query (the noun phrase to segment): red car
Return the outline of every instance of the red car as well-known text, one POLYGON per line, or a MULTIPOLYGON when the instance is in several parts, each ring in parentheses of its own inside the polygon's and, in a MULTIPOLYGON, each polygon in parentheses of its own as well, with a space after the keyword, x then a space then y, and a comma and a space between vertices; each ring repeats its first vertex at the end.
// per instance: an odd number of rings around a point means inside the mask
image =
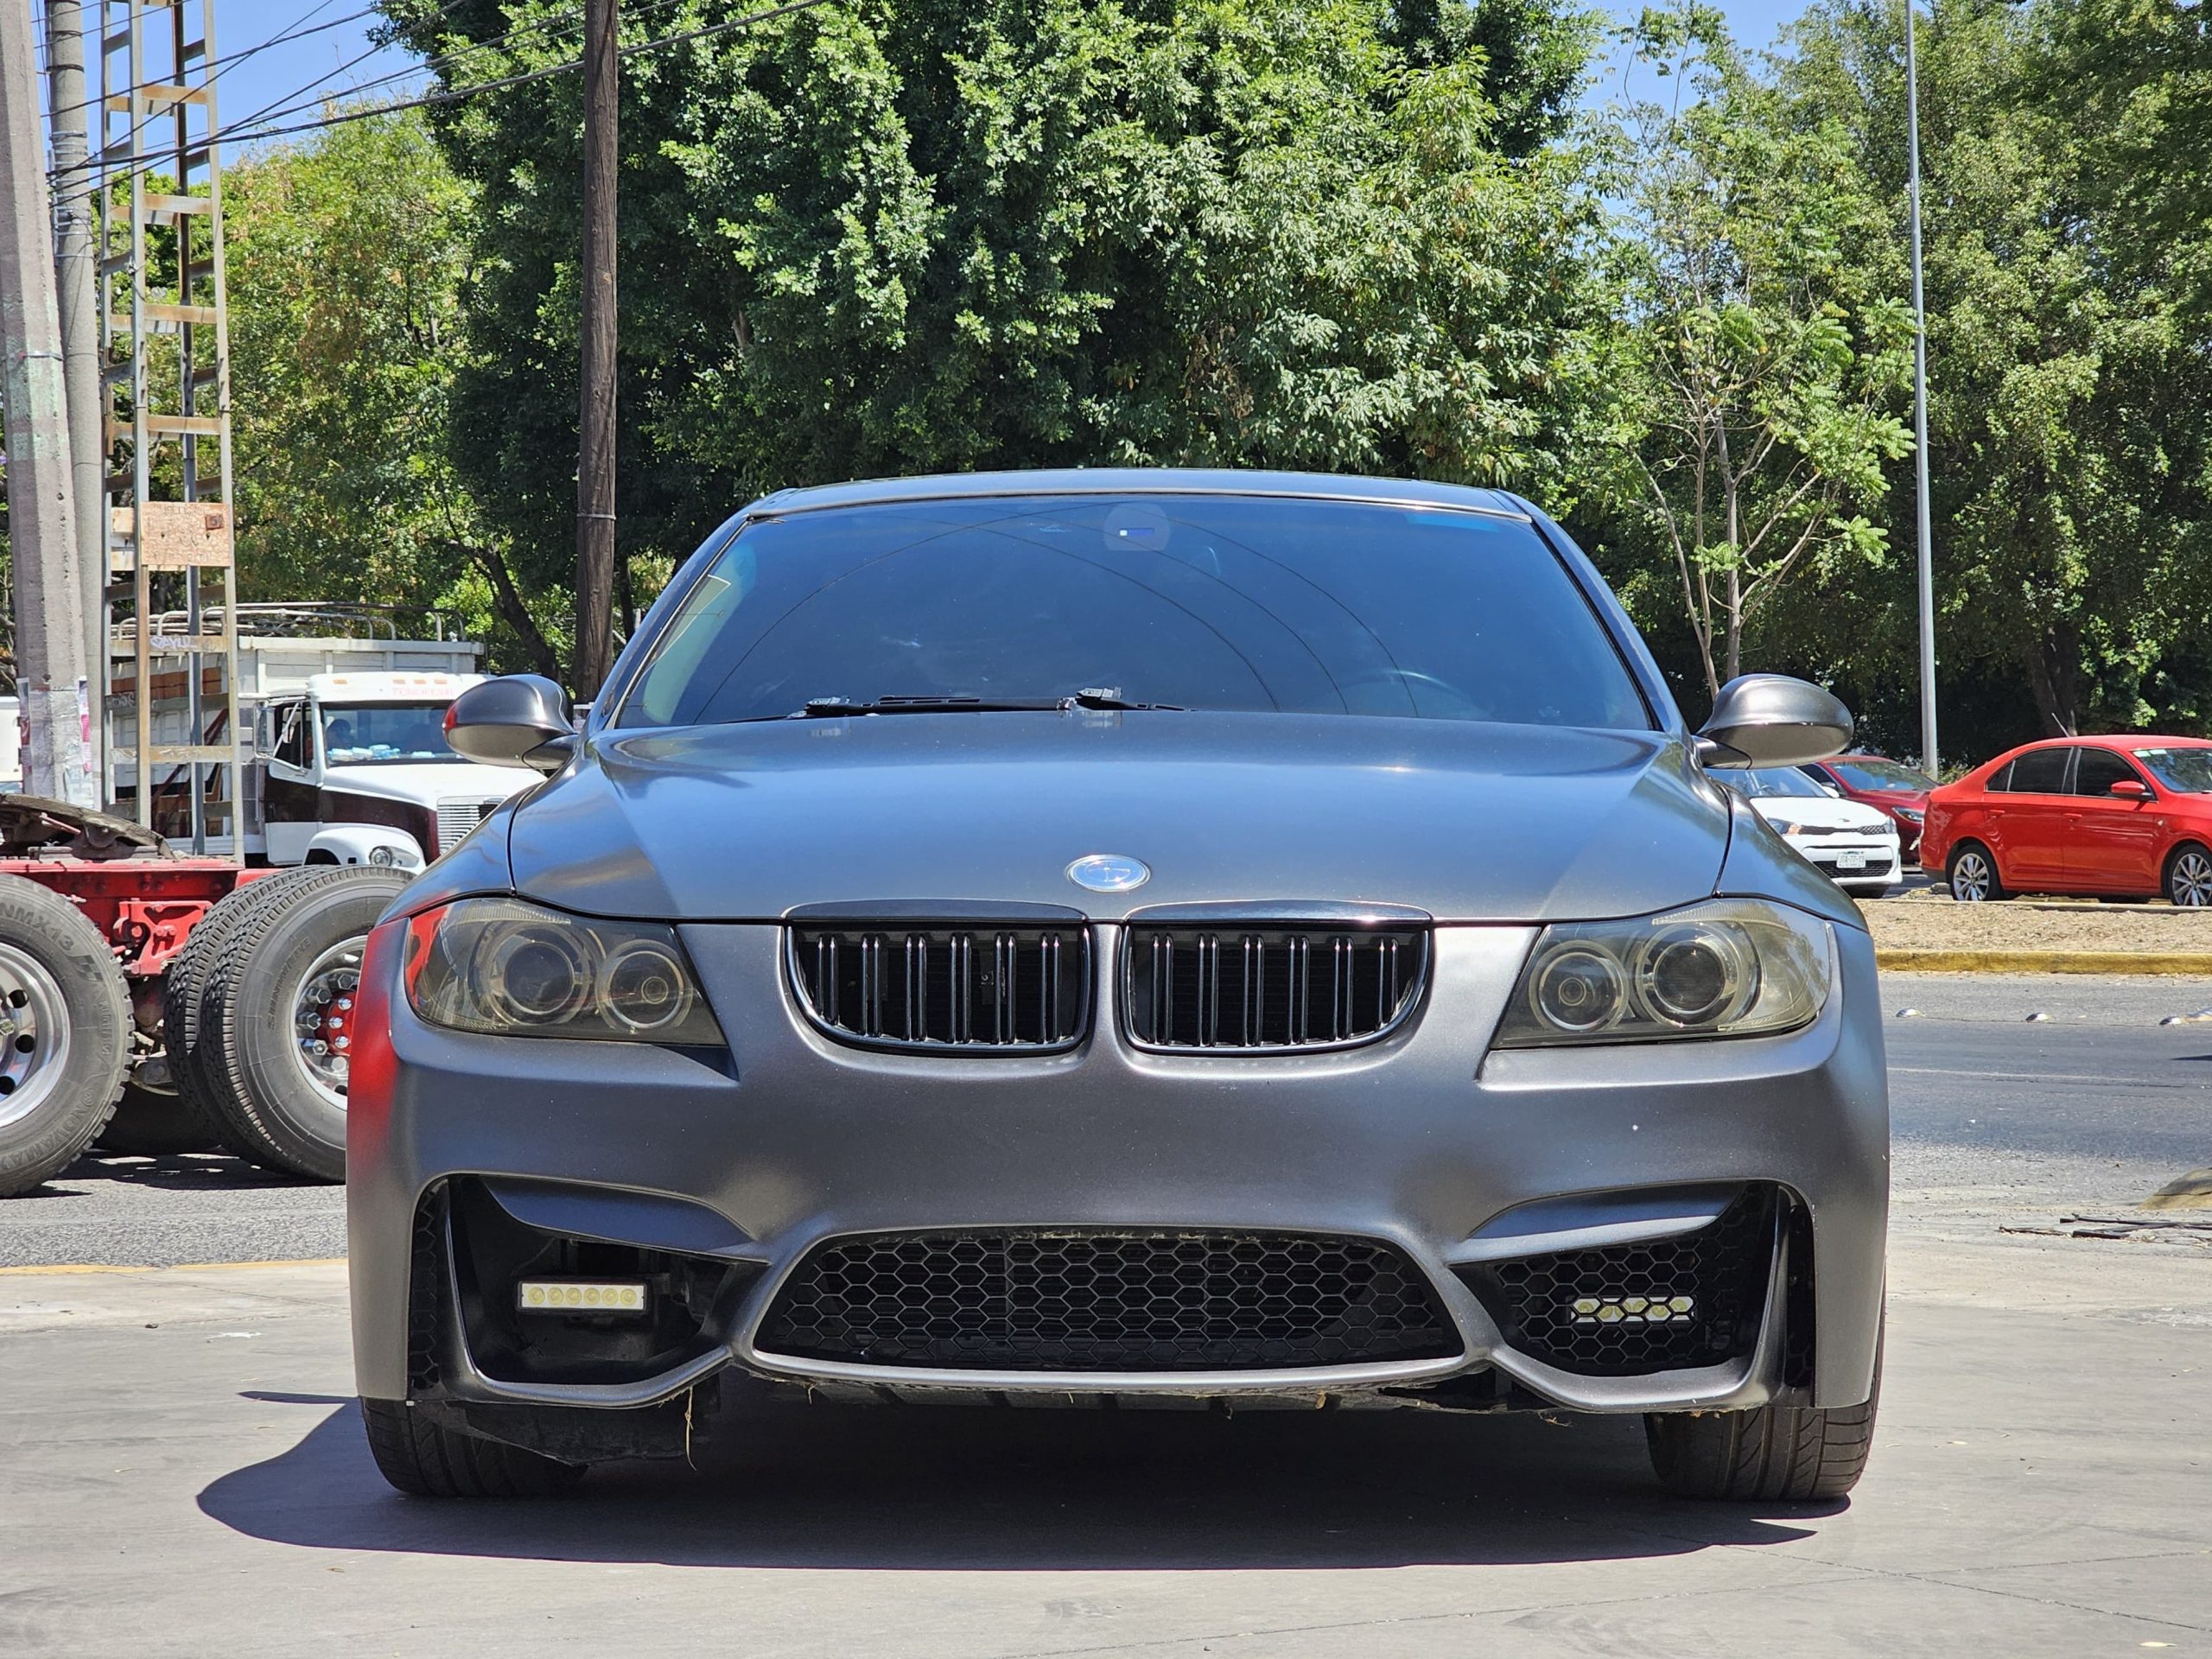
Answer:
POLYGON ((2049 740, 2010 751, 1929 795, 1920 854, 1923 868, 1946 873, 1954 899, 1972 901, 2004 898, 2008 891, 2140 898, 2164 895, 2177 906, 2212 906, 2212 740, 2138 735, 2049 740))
POLYGON ((1851 753, 1802 766, 1802 770, 1847 798, 1878 808, 1897 823, 1902 856, 1912 857, 1923 831, 1928 793, 1937 786, 1936 780, 1918 770, 1885 757, 1866 753, 1851 753))

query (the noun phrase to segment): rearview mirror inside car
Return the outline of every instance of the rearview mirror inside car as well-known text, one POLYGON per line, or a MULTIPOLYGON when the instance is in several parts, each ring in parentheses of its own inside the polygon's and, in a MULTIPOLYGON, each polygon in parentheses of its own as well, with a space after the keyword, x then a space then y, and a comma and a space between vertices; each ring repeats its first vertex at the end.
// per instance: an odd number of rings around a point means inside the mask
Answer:
POLYGON ((535 675, 515 675, 486 681, 461 692, 447 711, 444 731, 450 748, 465 758, 493 765, 529 767, 550 774, 565 764, 575 746, 567 693, 551 680, 535 675))
POLYGON ((1829 758, 1848 747, 1855 732, 1853 715, 1837 698, 1821 687, 1792 677, 1772 673, 1740 676, 1720 687, 1710 716, 1700 732, 1699 759, 1708 767, 1793 766, 1829 758))

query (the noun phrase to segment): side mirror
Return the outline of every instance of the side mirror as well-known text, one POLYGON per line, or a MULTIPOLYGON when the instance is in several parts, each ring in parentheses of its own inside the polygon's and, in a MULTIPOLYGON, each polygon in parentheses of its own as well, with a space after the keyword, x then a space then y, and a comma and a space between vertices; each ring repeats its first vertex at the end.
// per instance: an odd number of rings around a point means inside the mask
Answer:
POLYGON ((2147 785, 2137 779, 2123 779, 2109 785, 2109 791, 2112 796, 2134 801, 2147 801, 2154 798, 2152 792, 2147 785))
POLYGON ((559 685, 538 675, 516 675, 486 681, 462 692, 448 708, 443 726, 448 747, 466 759, 493 765, 528 767, 549 774, 564 766, 575 748, 567 695, 559 685))
POLYGON ((1794 766, 1832 757, 1847 748, 1855 732, 1853 716, 1840 701, 1823 688, 1789 677, 1770 674, 1741 675, 1721 687, 1708 720, 1700 732, 1699 759, 1708 767, 1794 766))

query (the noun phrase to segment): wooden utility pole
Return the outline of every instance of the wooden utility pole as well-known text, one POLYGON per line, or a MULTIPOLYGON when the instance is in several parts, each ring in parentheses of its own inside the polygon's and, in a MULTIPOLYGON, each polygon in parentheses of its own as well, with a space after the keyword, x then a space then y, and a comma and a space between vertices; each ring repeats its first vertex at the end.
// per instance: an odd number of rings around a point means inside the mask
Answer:
POLYGON ((616 244, 619 69, 617 50, 618 0, 585 0, 583 229, 581 335, 581 418, 577 517, 576 628, 572 677, 579 698, 596 697, 609 666, 615 540, 617 248, 616 244))
POLYGON ((24 782, 28 792, 95 806, 83 734, 89 700, 60 321, 56 303, 53 239, 29 10, 21 0, 0 0, 0 353, 4 354, 6 480, 14 582, 17 682, 25 738, 24 782))

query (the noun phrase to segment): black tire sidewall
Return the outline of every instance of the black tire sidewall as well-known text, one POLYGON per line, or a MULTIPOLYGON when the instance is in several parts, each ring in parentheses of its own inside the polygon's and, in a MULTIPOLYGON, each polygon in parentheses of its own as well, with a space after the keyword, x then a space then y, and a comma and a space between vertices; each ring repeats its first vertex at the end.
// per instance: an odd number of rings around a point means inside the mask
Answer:
POLYGON ((1969 854, 1979 855, 1987 872, 1987 887, 1981 903, 1999 899, 2003 892, 1994 857, 1986 847, 1979 842, 1966 841, 1954 849, 1947 863, 1945 873, 1947 890, 1955 902, 1974 902, 1961 899, 1956 890, 1956 872, 1960 861, 1969 854))
POLYGON ((226 1034, 226 1059, 275 1160, 299 1173, 332 1180, 343 1179, 346 1118, 344 1109, 332 1105, 309 1084, 296 1058, 295 999, 302 978, 317 957, 345 938, 365 937, 405 883, 404 879, 373 880, 363 874, 302 894, 272 918, 237 971, 226 1034))
POLYGON ((70 1027, 68 1058, 50 1097, 26 1118, 0 1127, 0 1197, 30 1190, 74 1160, 106 1125, 120 1094, 131 1027, 129 1000, 119 967, 96 929, 66 900, 25 878, 0 879, 0 935, 33 958, 55 982, 70 1027))

